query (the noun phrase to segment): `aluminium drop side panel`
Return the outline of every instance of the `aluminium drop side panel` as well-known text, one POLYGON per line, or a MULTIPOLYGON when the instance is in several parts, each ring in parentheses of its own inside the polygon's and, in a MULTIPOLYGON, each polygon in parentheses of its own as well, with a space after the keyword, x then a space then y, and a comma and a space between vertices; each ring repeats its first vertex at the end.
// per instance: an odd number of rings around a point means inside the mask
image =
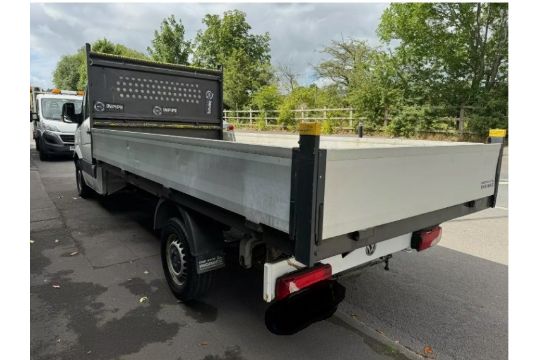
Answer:
POLYGON ((494 195, 500 145, 465 144, 459 145, 412 147, 397 147, 345 150, 327 150, 324 202, 323 239, 329 238, 389 223, 494 195))
POLYGON ((289 229, 289 218, 291 175, 291 153, 290 149, 204 139, 106 129, 93 128, 93 137, 94 157, 98 160, 181 192, 246 217, 250 222, 263 224, 287 233, 289 229))

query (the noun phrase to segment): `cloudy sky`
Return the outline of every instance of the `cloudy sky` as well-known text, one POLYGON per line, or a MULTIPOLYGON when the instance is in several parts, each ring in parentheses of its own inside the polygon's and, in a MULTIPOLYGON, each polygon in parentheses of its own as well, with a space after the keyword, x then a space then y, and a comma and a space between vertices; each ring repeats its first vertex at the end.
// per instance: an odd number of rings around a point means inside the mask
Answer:
POLYGON ((254 33, 269 32, 271 37, 271 49, 272 63, 289 65, 300 77, 301 83, 306 84, 317 81, 312 67, 325 58, 319 51, 333 40, 352 38, 364 40, 377 45, 376 28, 385 5, 380 3, 336 4, 313 3, 293 4, 254 4, 244 3, 192 4, 188 3, 150 4, 104 3, 106 4, 31 3, 31 35, 30 39, 31 55, 31 83, 35 86, 52 87, 52 73, 59 58, 63 55, 73 53, 87 42, 91 42, 104 37, 110 40, 143 52, 151 42, 154 30, 158 28, 162 19, 172 14, 181 19, 185 27, 187 38, 192 39, 198 30, 204 28, 201 21, 206 13, 221 14, 226 10, 239 9, 245 12, 254 33))

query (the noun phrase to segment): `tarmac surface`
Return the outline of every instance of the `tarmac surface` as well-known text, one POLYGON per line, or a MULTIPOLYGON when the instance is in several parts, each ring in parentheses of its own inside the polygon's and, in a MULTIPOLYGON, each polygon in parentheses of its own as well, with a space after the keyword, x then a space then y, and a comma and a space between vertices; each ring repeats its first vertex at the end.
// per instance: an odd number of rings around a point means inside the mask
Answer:
POLYGON ((390 263, 390 271, 384 271, 382 265, 369 268, 358 275, 341 281, 347 288, 346 298, 335 315, 292 336, 276 336, 267 331, 264 324, 265 303, 262 299, 262 272, 229 268, 219 270, 216 288, 202 301, 187 305, 178 302, 170 293, 162 274, 158 236, 152 230, 152 208, 156 200, 139 192, 125 191, 104 199, 80 199, 76 192, 73 163, 67 158, 40 163, 35 149, 30 150, 31 201, 31 355, 33 359, 194 359, 218 360, 263 359, 401 359, 426 357, 441 359, 507 359, 508 196, 507 156, 505 154, 497 208, 448 222, 443 227, 443 239, 439 246, 421 253, 398 253, 390 263))

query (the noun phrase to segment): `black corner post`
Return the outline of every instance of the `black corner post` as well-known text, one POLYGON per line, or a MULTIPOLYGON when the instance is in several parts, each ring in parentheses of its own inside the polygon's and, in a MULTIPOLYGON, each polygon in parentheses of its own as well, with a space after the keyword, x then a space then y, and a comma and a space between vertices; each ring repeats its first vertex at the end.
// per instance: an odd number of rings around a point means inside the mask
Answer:
POLYGON ((497 165, 496 168, 495 180, 494 185, 494 193, 491 198, 491 203, 490 205, 493 209, 496 205, 497 200, 499 183, 500 179, 500 175, 504 150, 504 144, 500 142, 500 147, 497 165))
POLYGON ((294 253, 296 260, 308 266, 312 266, 318 257, 317 248, 322 239, 322 225, 324 205, 324 191, 326 156, 326 150, 320 150, 320 123, 301 123, 299 130, 300 134, 299 147, 293 149, 292 158, 291 191, 290 218, 290 235, 294 243, 294 253))

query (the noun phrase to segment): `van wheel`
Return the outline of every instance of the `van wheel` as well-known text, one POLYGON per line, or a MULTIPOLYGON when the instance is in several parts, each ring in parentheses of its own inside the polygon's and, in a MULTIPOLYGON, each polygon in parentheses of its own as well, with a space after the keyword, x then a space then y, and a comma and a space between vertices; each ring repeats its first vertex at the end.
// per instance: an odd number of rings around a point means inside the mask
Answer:
POLYGON ((86 184, 83 176, 82 171, 78 165, 76 165, 76 182, 78 195, 82 198, 87 198, 91 196, 93 192, 93 190, 86 184))
POLYGON ((40 143, 38 144, 40 145, 35 147, 37 148, 39 153, 39 157, 40 161, 45 161, 49 158, 45 150, 45 146, 43 146, 41 138, 40 138, 39 142, 36 142, 36 144, 40 143))
POLYGON ((183 301, 187 301, 197 299, 202 297, 207 293, 211 286, 214 275, 212 271, 201 274, 197 273, 195 259, 191 254, 187 238, 187 234, 181 222, 178 218, 172 218, 166 224, 162 230, 161 237, 161 256, 165 277, 170 288, 175 297, 183 301))

